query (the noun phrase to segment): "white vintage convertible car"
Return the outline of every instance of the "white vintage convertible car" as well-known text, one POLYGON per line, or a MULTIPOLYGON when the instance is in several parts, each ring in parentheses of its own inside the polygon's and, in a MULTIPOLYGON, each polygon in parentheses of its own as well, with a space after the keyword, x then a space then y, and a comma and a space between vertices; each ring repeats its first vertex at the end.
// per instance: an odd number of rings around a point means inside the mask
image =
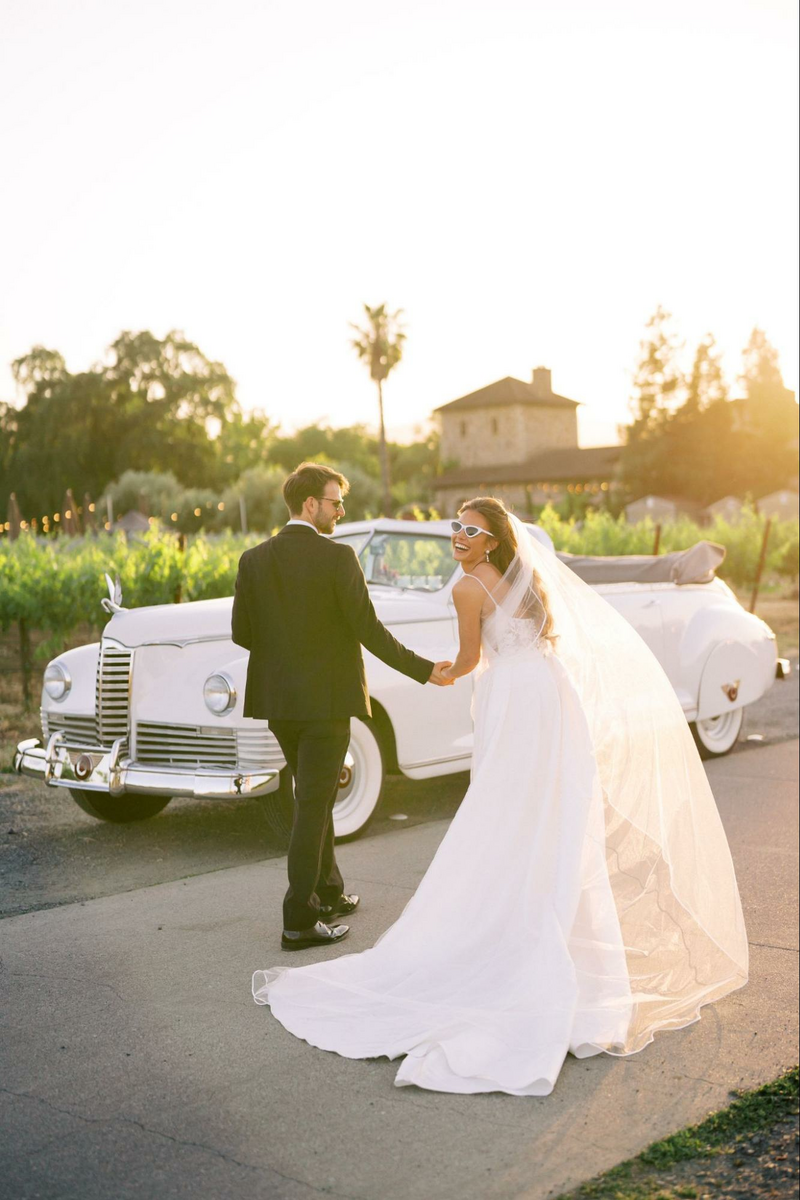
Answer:
MULTIPOLYGON (((248 654, 230 640, 231 599, 127 609, 113 596, 102 603, 112 615, 101 640, 55 657, 45 671, 41 713, 43 739, 21 741, 14 760, 17 770, 55 787, 66 787, 83 810, 98 818, 122 823, 153 816, 175 796, 218 798, 263 795, 272 827, 285 835, 291 823, 291 785, 282 753, 266 722, 243 718, 242 707, 248 654)), ((745 709, 789 669, 776 655, 775 635, 762 620, 744 611, 727 585, 713 574, 725 551, 707 542, 689 550, 653 558, 574 558, 560 556, 629 620, 657 656, 673 684, 703 756, 726 754, 737 741, 745 709)), ((374 717, 352 722, 352 736, 334 814, 337 837, 347 839, 361 834, 377 809, 386 772, 422 779, 468 770, 472 756, 471 677, 463 677, 451 688, 422 687, 365 654, 374 717)), ((458 630, 451 592, 461 570, 452 560, 448 522, 413 523, 381 519, 340 525, 334 536, 351 544, 358 553, 380 618, 402 642, 434 661, 455 658, 458 630)), ((530 534, 549 544, 547 534, 530 525, 530 534)))

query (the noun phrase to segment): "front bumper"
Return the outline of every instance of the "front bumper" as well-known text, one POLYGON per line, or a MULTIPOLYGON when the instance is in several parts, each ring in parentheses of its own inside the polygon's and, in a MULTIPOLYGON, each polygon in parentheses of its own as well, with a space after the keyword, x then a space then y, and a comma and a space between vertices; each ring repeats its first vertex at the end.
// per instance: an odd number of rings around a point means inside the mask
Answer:
POLYGON ((51 785, 105 793, 115 796, 135 794, 223 799, 238 796, 260 796, 276 790, 279 785, 279 770, 250 768, 232 770, 222 767, 171 767, 137 763, 125 757, 126 739, 118 739, 110 749, 66 745, 63 732, 55 732, 44 747, 37 738, 19 742, 14 760, 15 771, 51 785))

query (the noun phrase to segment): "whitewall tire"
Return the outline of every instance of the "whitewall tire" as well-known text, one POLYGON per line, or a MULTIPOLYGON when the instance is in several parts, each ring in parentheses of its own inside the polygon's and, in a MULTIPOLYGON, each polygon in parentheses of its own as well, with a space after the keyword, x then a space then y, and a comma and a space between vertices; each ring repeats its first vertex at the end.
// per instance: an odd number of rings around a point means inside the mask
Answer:
POLYGON ((737 741, 743 725, 744 709, 740 707, 715 717, 693 722, 691 727, 701 758, 708 759, 723 756, 732 750, 737 741))
MULTIPOLYGON (((333 810, 335 836, 338 842, 354 840, 365 831, 378 807, 385 777, 385 769, 381 747, 372 721, 353 718, 351 722, 351 739, 339 783, 338 795, 333 810)), ((293 822, 293 795, 291 775, 287 767, 281 772, 279 788, 263 797, 266 820, 271 830, 283 844, 288 844, 293 822)))
POLYGON ((333 810, 335 836, 338 841, 354 840, 365 831, 378 807, 384 782, 385 770, 381 748, 373 724, 353 717, 351 721, 351 739, 340 780, 338 797, 333 810))

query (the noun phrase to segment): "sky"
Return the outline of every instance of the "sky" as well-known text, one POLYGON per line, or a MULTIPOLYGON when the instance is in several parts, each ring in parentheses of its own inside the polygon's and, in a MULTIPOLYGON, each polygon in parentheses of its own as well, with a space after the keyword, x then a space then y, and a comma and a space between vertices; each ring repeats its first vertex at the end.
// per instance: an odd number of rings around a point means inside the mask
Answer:
POLYGON ((757 324, 777 347, 786 385, 798 390, 797 5, 778 0, 406 0, 283 0, 80 0, 2 0, 0 35, 0 399, 20 401, 8 365, 37 343, 63 352, 71 371, 88 370, 122 329, 181 330, 234 376, 243 407, 263 409, 287 431, 314 422, 375 424, 375 388, 350 347, 348 322, 360 320, 364 302, 403 310, 407 334, 405 357, 386 386, 387 423, 392 434, 410 438, 437 406, 509 374, 527 380, 534 365, 550 366, 555 391, 579 401, 582 445, 610 444, 628 413, 631 379, 646 321, 659 303, 670 311, 687 360, 708 330, 715 335, 734 395, 742 350, 757 324))

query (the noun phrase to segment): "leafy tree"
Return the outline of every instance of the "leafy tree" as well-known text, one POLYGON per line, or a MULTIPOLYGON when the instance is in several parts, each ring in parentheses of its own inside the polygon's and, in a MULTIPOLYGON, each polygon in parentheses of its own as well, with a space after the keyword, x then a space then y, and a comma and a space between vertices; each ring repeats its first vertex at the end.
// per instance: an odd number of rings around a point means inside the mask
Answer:
POLYGON ((439 440, 437 432, 432 432, 419 441, 409 444, 387 443, 391 477, 394 481, 388 506, 384 495, 375 496, 374 481, 380 480, 379 440, 363 424, 336 429, 313 425, 302 429, 292 436, 276 437, 270 444, 268 454, 269 462, 280 465, 288 474, 300 461, 324 461, 342 470, 349 477, 357 470, 363 474, 362 500, 356 497, 355 476, 351 480, 353 491, 347 505, 348 517, 357 510, 375 515, 382 509, 387 516, 411 504, 428 501, 439 463, 439 440))
POLYGON ((210 360, 179 331, 172 331, 161 341, 147 331, 136 334, 124 333, 111 345, 112 363, 101 372, 110 388, 113 402, 133 405, 139 419, 132 431, 134 460, 129 465, 165 470, 173 468, 181 481, 190 486, 200 481, 212 485, 219 481, 216 447, 212 438, 238 409, 234 382, 221 364, 210 360))
POLYGON ((634 394, 631 401, 633 420, 628 429, 629 441, 643 440, 658 434, 677 405, 684 382, 683 376, 676 362, 677 355, 681 347, 670 327, 672 316, 659 305, 645 325, 650 334, 640 343, 640 359, 634 378, 634 394))
POLYGON ((218 524, 238 531, 241 527, 239 499, 243 496, 245 503, 249 530, 267 534, 286 523, 288 515, 282 493, 282 486, 287 472, 275 465, 262 463, 246 470, 237 481, 229 486, 222 495, 223 509, 219 513, 218 524))
POLYGON ((661 440, 672 413, 679 402, 684 380, 676 360, 680 347, 670 326, 672 316, 659 305, 646 324, 647 334, 640 344, 640 358, 634 377, 634 390, 630 404, 633 421, 622 429, 626 447, 621 460, 621 473, 624 483, 636 494, 658 491, 661 462, 661 440))
POLYGON ((130 510, 138 510, 142 499, 147 510, 146 515, 169 519, 171 512, 175 510, 183 490, 172 471, 164 472, 127 470, 113 483, 107 487, 101 501, 100 507, 104 513, 106 497, 110 497, 115 520, 130 510))
POLYGON ((379 478, 378 453, 378 441, 364 425, 356 425, 334 429, 326 426, 310 425, 302 428, 294 434, 276 438, 269 449, 269 462, 279 464, 287 473, 293 470, 299 462, 323 460, 335 466, 344 461, 357 465, 367 473, 379 478))
POLYGON ((797 438, 798 407, 793 393, 785 386, 779 364, 779 355, 762 330, 754 328, 743 354, 743 369, 740 378, 746 396, 744 420, 740 423, 751 432, 756 431, 764 437, 773 440, 779 447, 797 438))
POLYGON ((406 335, 400 323, 402 310, 389 313, 385 303, 373 308, 363 305, 368 324, 366 329, 350 323, 357 336, 350 341, 360 359, 367 364, 371 379, 377 384, 379 412, 379 444, 384 512, 388 514, 392 509, 391 483, 389 459, 386 438, 384 413, 383 384, 394 367, 401 361, 406 335))
POLYGON ((111 480, 118 479, 126 469, 174 471, 181 484, 219 487, 250 465, 240 441, 261 442, 269 424, 261 415, 243 419, 235 395, 235 384, 222 365, 209 359, 177 330, 160 339, 147 331, 121 334, 110 348, 109 361, 79 374, 70 374, 60 353, 38 345, 13 363, 14 376, 26 401, 20 409, 3 406, 0 415, 0 501, 6 492, 16 491, 26 517, 57 510, 67 486, 97 496, 111 480))
POLYGON ((277 428, 260 409, 242 413, 238 407, 231 412, 223 423, 217 441, 217 452, 221 482, 225 484, 237 479, 243 472, 261 462, 267 457, 271 457, 277 428))
POLYGON ((719 354, 715 352, 716 343, 713 334, 707 333, 697 347, 691 372, 686 381, 686 397, 682 406, 677 410, 676 415, 682 421, 708 409, 711 404, 728 400, 728 391, 722 368, 719 354))
MULTIPOLYGON (((635 420, 622 454, 622 475, 634 495, 649 492, 680 496, 707 505, 727 495, 764 495, 796 473, 797 406, 793 395, 783 384, 776 352, 761 330, 754 330, 745 352, 742 379, 745 397, 731 402, 712 334, 707 334, 696 350, 692 370, 685 382, 685 400, 677 409, 655 397, 664 380, 671 383, 678 378, 678 371, 665 371, 670 341, 662 332, 643 345, 648 351, 643 360, 651 372, 640 369, 640 381, 655 380, 639 410, 639 425, 635 420)), ((677 386, 670 386, 667 393, 676 393, 677 386)))

